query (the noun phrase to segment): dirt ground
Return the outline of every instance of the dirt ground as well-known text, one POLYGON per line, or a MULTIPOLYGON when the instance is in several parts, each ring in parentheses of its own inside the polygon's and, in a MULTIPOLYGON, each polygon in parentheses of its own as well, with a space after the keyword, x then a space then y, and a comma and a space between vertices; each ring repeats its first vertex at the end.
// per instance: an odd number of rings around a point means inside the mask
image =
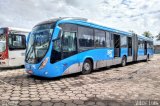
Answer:
POLYGON ((124 67, 116 66, 109 68, 105 68, 97 70, 88 75, 81 75, 80 73, 51 79, 42 78, 33 76, 27 75, 24 69, 10 69, 0 70, 0 105, 7 106, 24 105, 28 105, 28 106, 32 105, 37 106, 41 105, 46 106, 82 106, 86 105, 95 106, 134 106, 138 105, 143 106, 149 105, 160 106, 160 55, 155 55, 150 61, 146 62, 143 61, 135 63, 131 63, 124 67))

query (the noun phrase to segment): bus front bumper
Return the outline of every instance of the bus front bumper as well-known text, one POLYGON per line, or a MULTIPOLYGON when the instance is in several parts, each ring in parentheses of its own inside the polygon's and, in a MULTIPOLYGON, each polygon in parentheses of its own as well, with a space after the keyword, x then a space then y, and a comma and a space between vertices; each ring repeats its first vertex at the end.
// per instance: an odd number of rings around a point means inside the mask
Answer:
POLYGON ((41 77, 51 78, 61 76, 62 75, 61 71, 62 73, 61 68, 58 70, 54 68, 53 67, 55 66, 50 67, 50 64, 48 67, 47 64, 44 68, 40 69, 39 68, 40 65, 38 64, 30 64, 26 63, 25 65, 25 69, 26 73, 29 73, 27 74, 41 77))
POLYGON ((45 71, 41 72, 40 70, 34 71, 36 70, 32 71, 34 70, 26 70, 27 74, 36 76, 49 78, 53 78, 53 76, 51 76, 47 73, 49 72, 47 71, 43 72, 45 71))
POLYGON ((47 70, 43 69, 39 70, 41 69, 38 69, 37 65, 27 65, 29 64, 25 65, 25 70, 29 75, 33 75, 43 77, 49 77, 48 72, 47 70))

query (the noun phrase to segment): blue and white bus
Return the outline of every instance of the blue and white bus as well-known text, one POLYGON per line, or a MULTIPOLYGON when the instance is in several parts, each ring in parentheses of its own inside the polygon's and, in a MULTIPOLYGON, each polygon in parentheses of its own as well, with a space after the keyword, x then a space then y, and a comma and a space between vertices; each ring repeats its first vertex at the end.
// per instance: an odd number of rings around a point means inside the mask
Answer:
POLYGON ((89 74, 92 70, 104 67, 120 64, 124 67, 128 62, 132 62, 142 60, 149 60, 153 55, 153 40, 149 38, 126 32, 106 27, 92 23, 87 21, 87 19, 81 18, 58 18, 46 21, 37 24, 33 29, 29 36, 28 46, 27 47, 25 59, 25 69, 28 74, 45 77, 51 78, 69 74, 74 73, 81 72, 84 74, 89 74))

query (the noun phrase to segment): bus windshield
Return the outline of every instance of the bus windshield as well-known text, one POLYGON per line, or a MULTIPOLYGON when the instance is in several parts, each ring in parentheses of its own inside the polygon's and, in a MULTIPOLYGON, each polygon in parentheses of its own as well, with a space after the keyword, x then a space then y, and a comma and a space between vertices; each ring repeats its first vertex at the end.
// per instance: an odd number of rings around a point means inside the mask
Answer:
POLYGON ((30 33, 29 38, 28 46, 26 52, 26 59, 25 59, 27 63, 37 63, 41 61, 41 60, 45 55, 49 47, 50 42, 52 33, 53 31, 53 25, 51 24, 46 24, 44 25, 39 25, 33 28, 33 31, 30 33))
POLYGON ((4 52, 6 49, 6 37, 4 29, 0 29, 0 52, 4 52))

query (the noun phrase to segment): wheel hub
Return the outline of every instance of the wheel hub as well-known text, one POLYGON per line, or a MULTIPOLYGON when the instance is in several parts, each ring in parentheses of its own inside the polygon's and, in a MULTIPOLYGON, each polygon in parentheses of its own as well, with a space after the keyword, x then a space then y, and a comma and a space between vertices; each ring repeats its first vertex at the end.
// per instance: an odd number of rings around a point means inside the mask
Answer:
POLYGON ((90 70, 90 66, 89 63, 85 63, 84 66, 85 70, 90 70))

